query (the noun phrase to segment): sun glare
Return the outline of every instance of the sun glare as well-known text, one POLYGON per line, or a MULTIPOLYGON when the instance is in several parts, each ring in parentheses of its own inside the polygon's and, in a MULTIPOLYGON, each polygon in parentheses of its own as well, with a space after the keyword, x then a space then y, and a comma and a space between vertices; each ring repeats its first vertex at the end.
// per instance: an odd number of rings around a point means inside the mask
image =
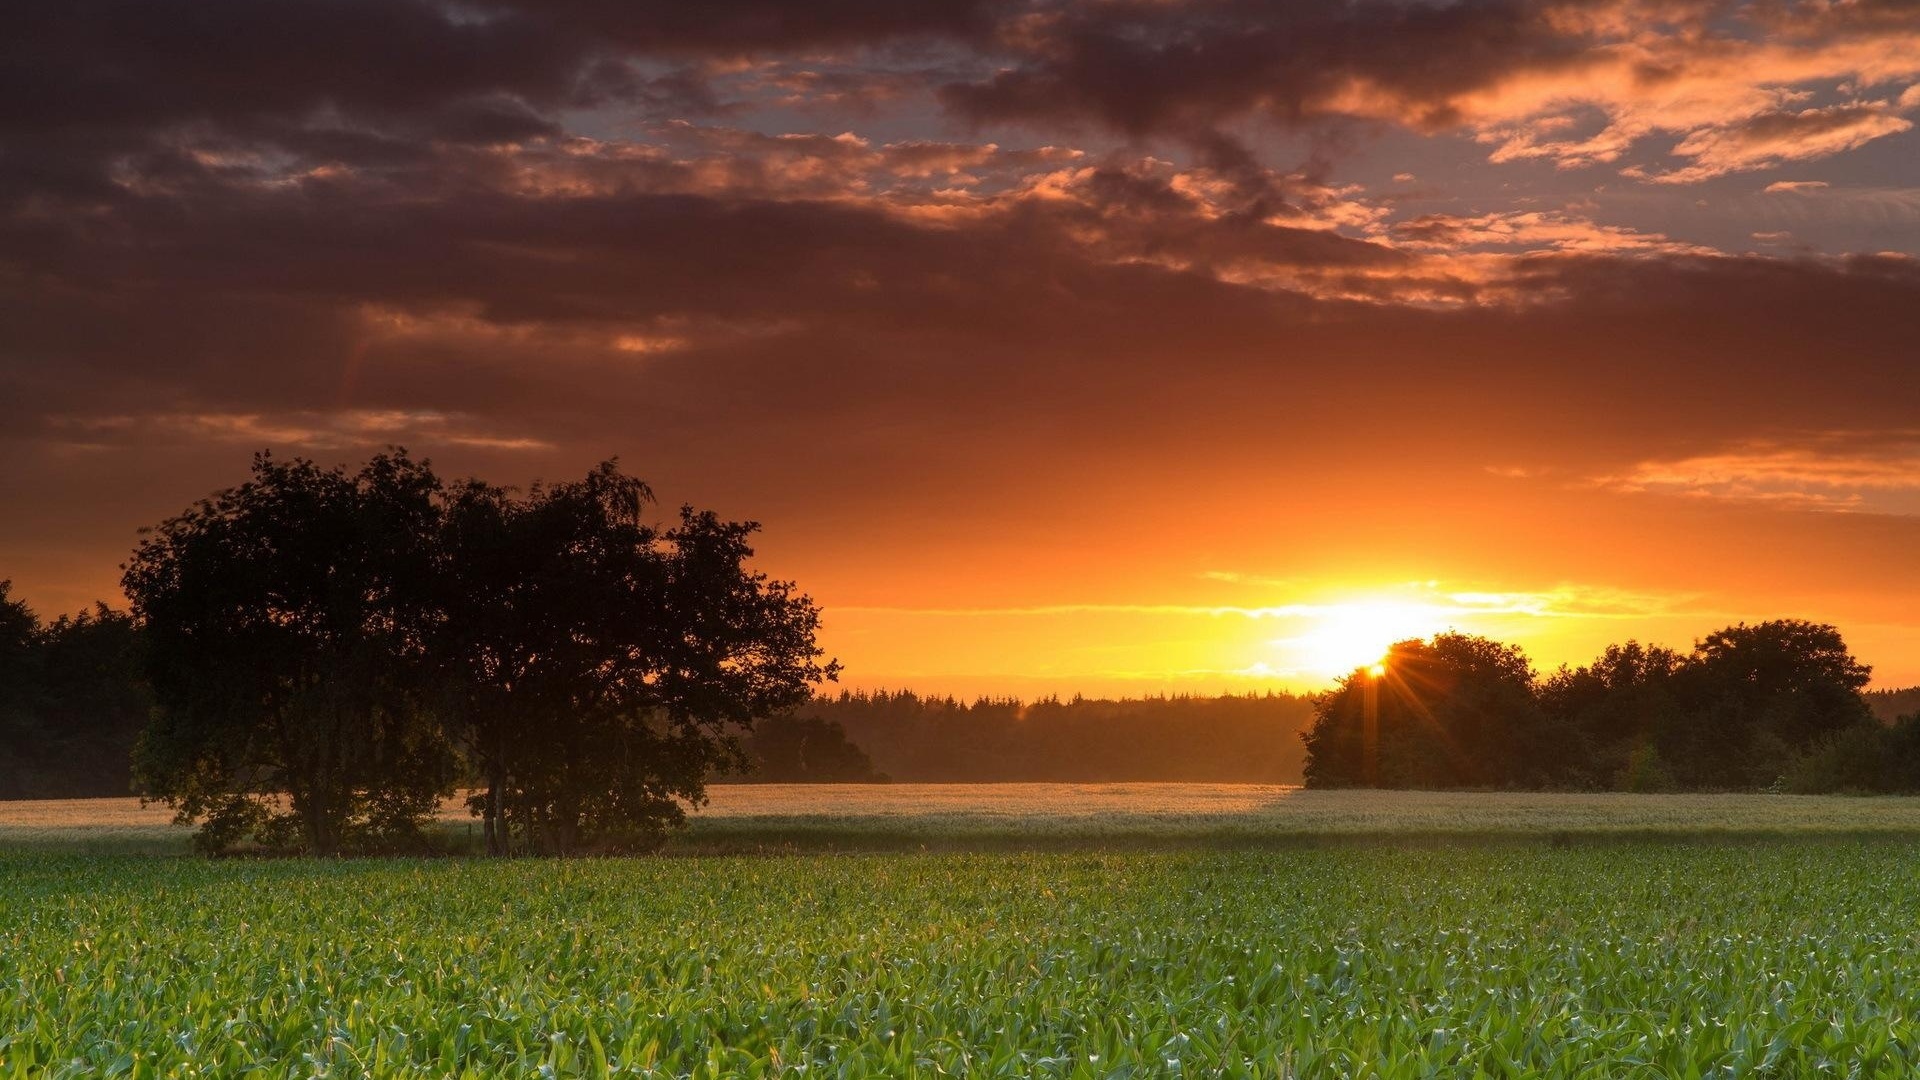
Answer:
POLYGON ((1372 600, 1329 604, 1313 617, 1313 623, 1297 636, 1274 642, 1287 652, 1288 667, 1321 675, 1342 675, 1360 668, 1377 666, 1392 644, 1411 638, 1425 638, 1446 628, 1444 611, 1432 605, 1388 600, 1372 600))

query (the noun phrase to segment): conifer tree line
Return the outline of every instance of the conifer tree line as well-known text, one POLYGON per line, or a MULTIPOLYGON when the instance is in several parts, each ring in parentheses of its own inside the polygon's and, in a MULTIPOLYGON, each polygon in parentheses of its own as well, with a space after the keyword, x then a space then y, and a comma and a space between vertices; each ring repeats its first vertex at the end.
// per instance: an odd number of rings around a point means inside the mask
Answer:
POLYGON ((1314 695, 1279 692, 1110 698, 1050 695, 1033 700, 986 696, 966 700, 905 690, 847 691, 817 698, 805 708, 808 715, 838 726, 892 780, 904 782, 1185 782, 1299 784, 1305 755, 1300 735, 1313 722, 1314 695))

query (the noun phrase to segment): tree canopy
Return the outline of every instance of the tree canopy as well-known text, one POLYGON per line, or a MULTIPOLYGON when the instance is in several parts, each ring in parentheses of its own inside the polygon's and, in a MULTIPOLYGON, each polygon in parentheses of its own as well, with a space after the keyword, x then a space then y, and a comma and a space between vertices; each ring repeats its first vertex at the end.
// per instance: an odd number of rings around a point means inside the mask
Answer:
POLYGON ((524 496, 471 479, 450 485, 397 449, 355 471, 257 456, 251 480, 162 523, 138 548, 122 582, 147 635, 146 661, 159 708, 135 755, 139 779, 216 849, 244 840, 324 854, 418 843, 421 826, 464 773, 485 785, 477 804, 493 852, 607 850, 652 844, 702 792, 707 774, 739 755, 731 730, 799 703, 838 669, 814 645, 819 613, 808 597, 748 569, 754 526, 685 507, 671 527, 648 523, 649 489, 608 461, 577 481, 537 487, 524 496))
POLYGON ((147 670, 159 708, 136 753, 136 772, 145 788, 176 807, 184 820, 204 822, 202 841, 219 848, 245 836, 284 847, 293 841, 317 854, 407 839, 453 785, 453 765, 422 698, 428 632, 435 618, 430 587, 439 522, 439 481, 427 467, 398 452, 377 456, 357 473, 258 455, 250 479, 161 524, 139 545, 123 576, 123 590, 147 630, 147 670))
POLYGON ((12 597, 10 582, 0 581, 0 799, 126 795, 131 791, 130 749, 147 719, 151 701, 139 659, 139 631, 131 616, 103 605, 44 624, 26 604, 12 597))
POLYGON ((1796 619, 1729 626, 1701 638, 1688 654, 1633 642, 1611 646, 1591 664, 1538 679, 1520 649, 1453 632, 1393 646, 1379 676, 1358 670, 1317 702, 1315 723, 1307 735, 1307 782, 1314 786, 1350 786, 1363 781, 1365 689, 1377 677, 1380 783, 1393 787, 1756 788, 1775 784, 1880 788, 1895 786, 1898 770, 1854 781, 1835 780, 1845 763, 1895 748, 1862 694, 1871 671, 1852 656, 1836 628, 1796 619))
POLYGON ((741 761, 731 729, 806 701, 813 685, 836 674, 815 645, 819 611, 790 585, 747 570, 755 524, 724 522, 712 513, 682 507, 677 525, 664 529, 645 522, 650 490, 608 462, 577 482, 536 488, 523 498, 477 482, 458 487, 448 500, 440 600, 446 614, 431 650, 444 675, 452 729, 476 765, 485 789, 474 798, 491 851, 505 851, 517 837, 536 850, 566 852, 589 842, 601 847, 645 845, 681 816, 680 802, 699 802, 707 774, 741 761))

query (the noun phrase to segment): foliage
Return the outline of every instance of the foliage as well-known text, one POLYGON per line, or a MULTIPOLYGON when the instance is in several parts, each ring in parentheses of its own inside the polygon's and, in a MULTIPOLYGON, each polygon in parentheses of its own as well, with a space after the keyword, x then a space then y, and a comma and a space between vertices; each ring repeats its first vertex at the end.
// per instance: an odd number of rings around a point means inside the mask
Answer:
POLYGON ((746 751, 753 770, 745 778, 768 783, 862 783, 885 782, 889 777, 876 771, 869 755, 850 741, 840 723, 811 716, 782 715, 757 723, 748 738, 746 751))
POLYGON ((140 629, 131 615, 98 603, 90 610, 58 617, 43 634, 43 721, 49 736, 40 776, 44 785, 68 795, 123 795, 132 789, 130 754, 152 711, 152 698, 142 665, 140 629))
POLYGON ((1719 787, 1762 786, 1778 778, 1793 759, 1850 727, 1872 725, 1871 711, 1861 696, 1871 671, 1852 657, 1835 627, 1794 620, 1780 620, 1720 629, 1702 640, 1679 675, 1685 723, 1669 735, 1668 755, 1684 784, 1719 787))
POLYGON ((1866 690, 1863 695, 1876 718, 1889 725, 1907 715, 1920 713, 1920 686, 1895 689, 1866 690))
POLYGON ((1920 793, 1920 712, 1900 719, 1884 727, 1874 722, 1845 728, 1822 740, 1788 767, 1781 784, 1788 790, 1803 793, 1867 793, 1871 792, 1920 793))
POLYGON ((564 852, 650 845, 700 797, 709 771, 738 760, 729 730, 797 704, 837 669, 814 646, 819 612, 789 585, 746 570, 754 526, 683 507, 677 526, 661 529, 642 520, 649 490, 608 461, 579 481, 536 488, 524 498, 474 480, 446 489, 428 466, 397 450, 374 458, 357 473, 257 456, 252 479, 162 524, 138 548, 122 583, 146 629, 147 663, 160 706, 136 754, 140 782, 200 829, 201 845, 219 851, 243 842, 323 854, 412 844, 465 765, 488 788, 478 803, 492 851, 564 852))
POLYGON ((1857 725, 1829 736, 1789 765, 1781 778, 1781 789, 1800 794, 1829 793, 1859 793, 1889 790, 1892 784, 1886 752, 1887 733, 1876 725, 1857 725))
POLYGON ((9 597, 9 584, 0 580, 0 798, 121 795, 131 790, 130 753, 152 704, 139 660, 139 631, 130 616, 101 605, 43 626, 27 605, 9 597))
POLYGON ((175 808, 183 821, 204 820, 202 839, 216 850, 247 838, 271 847, 297 846, 318 854, 406 842, 452 784, 452 761, 421 701, 425 636, 433 613, 425 585, 431 578, 439 483, 427 467, 398 451, 376 457, 357 473, 258 455, 249 482, 221 493, 157 527, 141 542, 125 572, 122 585, 146 631, 147 666, 159 707, 137 750, 136 771, 144 788, 175 808))
POLYGON ((1679 786, 1655 746, 1643 744, 1632 746, 1623 765, 1614 777, 1612 786, 1621 791, 1641 793, 1668 792, 1679 786))
POLYGON ((1389 787, 1541 787, 1565 774, 1549 716, 1535 701, 1532 668, 1519 648, 1460 633, 1444 633, 1427 642, 1412 640, 1393 645, 1384 663, 1385 675, 1358 670, 1316 703, 1316 723, 1306 735, 1308 785, 1319 787, 1352 786, 1365 780, 1364 714, 1368 684, 1377 678, 1380 783, 1389 787))
POLYGON ((565 866, 439 862, 268 862, 0 857, 0 922, 9 991, 0 997, 0 1075, 185 1077, 1042 1076, 1548 1077, 1912 1076, 1920 1067, 1920 1018, 1907 1006, 1920 973, 1908 947, 1920 915, 1920 863, 1909 844, 1859 843, 1319 850, 1272 853, 907 856, 867 859, 594 860, 565 866))
POLYGON ((838 671, 813 644, 820 616, 809 598, 746 568, 754 526, 683 507, 676 527, 662 530, 643 521, 650 490, 607 461, 578 482, 536 488, 524 498, 470 481, 449 498, 438 598, 446 614, 430 650, 446 681, 448 713, 486 788, 475 799, 492 852, 514 844, 549 853, 653 846, 682 817, 681 802, 699 803, 709 773, 741 762, 731 731, 806 700, 813 685, 838 671))
POLYGON ((1567 726, 1566 735, 1577 759, 1564 779, 1581 786, 1616 786, 1626 790, 1665 790, 1678 785, 1657 744, 1658 735, 1676 728, 1680 706, 1675 685, 1676 674, 1685 668, 1686 657, 1670 649, 1633 642, 1610 646, 1589 666, 1571 670, 1563 668, 1542 682, 1539 688, 1540 705, 1548 714, 1562 719, 1567 726))
MULTIPOLYGON (((1862 693, 1871 671, 1851 656, 1836 628, 1795 620, 1782 620, 1715 630, 1686 654, 1633 642, 1611 646, 1592 664, 1537 680, 1517 648, 1455 633, 1394 646, 1378 684, 1380 783, 1401 787, 1700 789, 1757 789, 1780 784, 1794 790, 1892 790, 1893 775, 1874 766, 1874 745, 1882 736, 1862 693)), ((1307 782, 1315 786, 1352 785, 1364 781, 1363 726, 1364 692, 1374 677, 1359 670, 1317 703, 1315 724, 1307 739, 1307 782)))
POLYGON ((11 597, 11 581, 0 581, 0 755, 0 789, 17 789, 23 783, 25 767, 40 748, 43 737, 39 729, 39 659, 36 652, 41 628, 37 617, 24 602, 11 597))

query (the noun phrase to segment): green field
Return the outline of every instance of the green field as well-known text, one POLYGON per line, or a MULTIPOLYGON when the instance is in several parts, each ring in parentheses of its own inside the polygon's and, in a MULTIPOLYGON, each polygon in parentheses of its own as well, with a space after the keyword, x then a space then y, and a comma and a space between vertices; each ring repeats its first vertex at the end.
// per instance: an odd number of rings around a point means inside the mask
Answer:
POLYGON ((1920 805, 1901 800, 1315 793, 1227 787, 991 788, 723 791, 693 832, 704 844, 796 853, 597 860, 226 860, 93 853, 120 843, 175 850, 162 815, 125 803, 0 805, 0 945, 0 1076, 282 1077, 833 1076, 1909 1077, 1920 1071, 1920 805), (827 853, 833 844, 966 849, 827 853))
POLYGON ((1359 848, 1289 852, 745 857, 553 862, 255 862, 17 855, 0 858, 0 1072, 8 1076, 1132 1075, 1363 1076, 1912 1076, 1920 1061, 1920 861, 1905 843, 1851 841, 1834 844, 1614 844, 1567 848, 1359 848))

